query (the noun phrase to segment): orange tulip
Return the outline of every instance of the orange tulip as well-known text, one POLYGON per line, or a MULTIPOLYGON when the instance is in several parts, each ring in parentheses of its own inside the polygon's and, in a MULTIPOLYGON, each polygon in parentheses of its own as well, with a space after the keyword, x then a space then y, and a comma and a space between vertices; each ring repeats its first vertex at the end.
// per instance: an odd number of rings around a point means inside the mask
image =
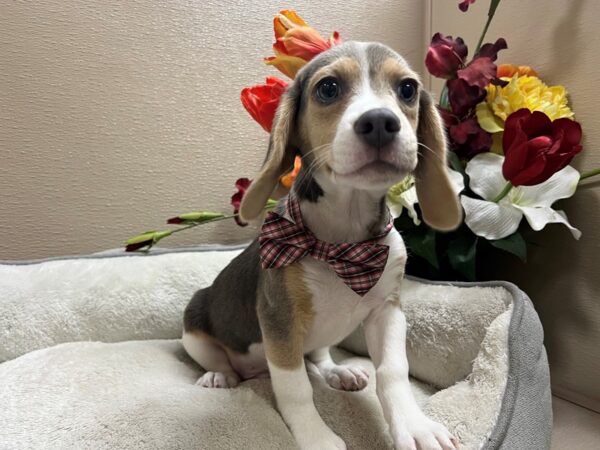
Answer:
POLYGON ((274 19, 274 29, 276 41, 273 46, 274 57, 265 58, 265 63, 274 66, 283 73, 293 79, 301 67, 317 55, 333 46, 342 43, 338 32, 334 32, 328 40, 324 39, 317 31, 309 26, 295 11, 289 10, 282 10, 274 19))
POLYGON ((507 78, 512 78, 516 74, 519 76, 538 76, 538 73, 534 69, 529 66, 516 66, 512 64, 500 64, 497 69, 497 77, 500 78, 506 77, 507 78))
POLYGON ((302 165, 302 161, 300 156, 296 156, 294 161, 294 165, 293 170, 288 173, 284 175, 280 178, 280 182, 285 188, 290 189, 298 175, 302 165))

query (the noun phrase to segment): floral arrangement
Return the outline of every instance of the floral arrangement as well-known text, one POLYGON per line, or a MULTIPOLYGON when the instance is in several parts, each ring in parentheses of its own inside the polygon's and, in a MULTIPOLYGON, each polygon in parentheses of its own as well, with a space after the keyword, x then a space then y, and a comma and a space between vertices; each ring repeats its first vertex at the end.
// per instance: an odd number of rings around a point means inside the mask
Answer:
MULTIPOLYGON (((425 60, 426 67, 433 76, 445 79, 438 106, 447 130, 451 176, 465 213, 464 223, 452 233, 438 233, 422 222, 412 175, 390 189, 386 201, 410 251, 408 270, 435 278, 472 279, 477 278, 477 253, 492 249, 508 252, 526 260, 527 246, 524 231, 539 231, 550 223, 564 224, 577 240, 582 234, 569 223, 565 213, 551 208, 556 201, 572 196, 583 179, 600 174, 600 169, 581 174, 568 164, 581 150, 582 129, 569 105, 565 86, 547 86, 532 67, 496 63, 500 51, 507 48, 507 42, 501 37, 493 43, 482 43, 501 0, 490 0, 487 22, 470 60, 468 48, 463 39, 437 33, 433 36, 425 60)), ((318 54, 342 42, 337 31, 326 40, 294 11, 284 10, 274 17, 274 55, 263 60, 292 80, 300 68, 318 54)), ((147 249, 169 235, 198 225, 233 218, 242 226, 237 214, 241 200, 251 181, 241 177, 235 184, 237 190, 231 198, 233 214, 202 211, 182 214, 167 221, 179 227, 167 230, 146 232, 127 241, 127 251, 147 249)), ((270 75, 264 83, 243 89, 240 96, 243 106, 265 131, 270 132, 277 106, 288 82, 270 75)), ((301 158, 297 157, 292 171, 279 180, 284 187, 290 188, 301 166, 301 158)), ((466 0, 459 3, 459 8, 464 12, 477 0, 466 0)), ((265 208, 273 208, 277 201, 270 199, 265 208)))
MULTIPOLYGON (((272 48, 275 55, 264 58, 265 64, 274 67, 292 80, 303 65, 322 52, 342 42, 338 32, 333 32, 329 39, 325 39, 313 28, 309 26, 294 10, 282 10, 273 20, 275 42, 272 48)), ((252 181, 247 178, 240 178, 235 183, 236 191, 231 198, 233 213, 229 214, 217 212, 201 211, 181 214, 166 221, 179 227, 160 231, 148 231, 133 237, 126 242, 126 251, 148 250, 159 241, 173 234, 204 224, 224 220, 233 219, 241 226, 247 226, 239 218, 238 213, 242 198, 252 181)), ((242 104, 247 111, 264 130, 270 133, 276 109, 288 83, 280 78, 269 76, 264 83, 243 89, 240 96, 242 104)), ((301 160, 298 156, 294 162, 294 167, 291 172, 281 177, 280 182, 284 188, 290 189, 301 167, 301 160)), ((265 206, 266 210, 272 209, 278 201, 270 199, 265 206)))

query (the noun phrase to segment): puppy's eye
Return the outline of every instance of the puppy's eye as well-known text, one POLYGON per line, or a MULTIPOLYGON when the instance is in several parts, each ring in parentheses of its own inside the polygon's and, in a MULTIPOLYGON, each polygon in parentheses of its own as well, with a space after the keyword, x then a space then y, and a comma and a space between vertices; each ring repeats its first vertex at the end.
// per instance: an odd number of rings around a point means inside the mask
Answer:
POLYGON ((317 84, 316 91, 316 95, 318 100, 323 103, 327 104, 333 102, 340 95, 341 91, 341 87, 339 81, 335 78, 329 77, 322 80, 317 84))
POLYGON ((402 81, 399 85, 397 89, 397 93, 400 99, 407 103, 412 101, 416 97, 417 91, 417 84, 415 80, 408 79, 402 81))

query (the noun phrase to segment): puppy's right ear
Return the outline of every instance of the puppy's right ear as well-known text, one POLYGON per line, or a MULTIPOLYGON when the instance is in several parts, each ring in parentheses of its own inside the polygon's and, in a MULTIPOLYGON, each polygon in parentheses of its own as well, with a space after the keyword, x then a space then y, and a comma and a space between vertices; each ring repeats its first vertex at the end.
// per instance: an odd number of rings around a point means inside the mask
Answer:
POLYGON ((294 83, 287 88, 279 103, 272 127, 267 155, 261 171, 253 181, 243 197, 239 212, 240 218, 246 222, 256 219, 263 211, 267 201, 277 186, 281 176, 290 170, 293 165, 294 155, 294 149, 290 141, 293 134, 301 96, 300 81, 297 77, 294 83))

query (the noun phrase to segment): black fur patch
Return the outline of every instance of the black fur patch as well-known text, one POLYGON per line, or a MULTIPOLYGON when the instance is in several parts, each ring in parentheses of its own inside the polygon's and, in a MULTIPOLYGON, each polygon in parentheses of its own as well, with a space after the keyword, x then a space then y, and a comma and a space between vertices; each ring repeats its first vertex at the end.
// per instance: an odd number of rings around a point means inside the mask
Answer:
POLYGON ((184 313, 184 328, 187 333, 199 330, 215 338, 232 350, 247 354, 250 344, 263 342, 256 311, 256 295, 260 269, 259 248, 257 239, 234 259, 229 264, 217 277, 210 287, 197 291, 193 296, 184 313))
POLYGON ((318 202, 319 197, 323 196, 324 192, 321 187, 311 174, 307 171, 301 169, 300 173, 294 185, 294 189, 296 194, 299 199, 304 200, 315 203, 318 202))

